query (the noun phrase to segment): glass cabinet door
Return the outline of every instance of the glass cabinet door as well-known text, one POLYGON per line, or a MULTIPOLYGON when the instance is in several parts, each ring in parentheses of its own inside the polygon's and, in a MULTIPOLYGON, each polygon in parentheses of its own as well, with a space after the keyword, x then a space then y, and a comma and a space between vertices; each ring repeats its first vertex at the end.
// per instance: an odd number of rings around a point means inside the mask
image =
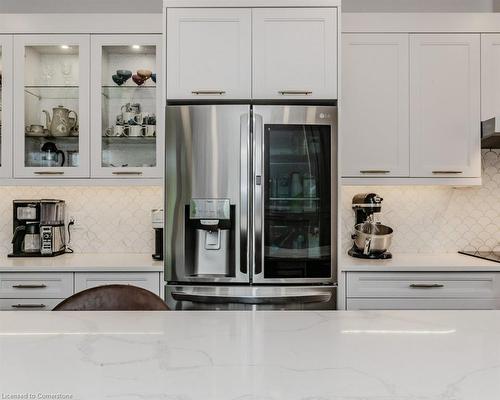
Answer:
POLYGON ((15 106, 15 124, 14 128, 15 152, 15 177, 89 177, 89 141, 88 118, 89 90, 89 35, 21 35, 14 38, 14 59, 17 77, 14 90, 15 106))
POLYGON ((11 176, 11 167, 12 153, 11 149, 12 127, 12 81, 12 36, 8 35, 0 35, 0 177, 7 178, 11 176))
POLYGON ((161 35, 97 35, 92 38, 92 78, 93 82, 92 95, 92 124, 93 128, 92 153, 92 176, 101 177, 118 177, 132 178, 162 177, 161 152, 163 136, 163 112, 161 107, 160 74, 160 55, 161 35))

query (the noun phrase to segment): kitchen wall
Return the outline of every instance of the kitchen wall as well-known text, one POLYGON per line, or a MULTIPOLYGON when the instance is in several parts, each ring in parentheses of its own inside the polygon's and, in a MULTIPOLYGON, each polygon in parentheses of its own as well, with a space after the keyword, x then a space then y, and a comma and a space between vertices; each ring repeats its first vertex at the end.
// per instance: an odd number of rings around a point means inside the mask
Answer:
POLYGON ((72 230, 71 246, 76 253, 151 253, 153 249, 153 231, 151 225, 151 208, 162 208, 162 188, 150 186, 96 187, 40 187, 0 187, 0 254, 5 254, 11 252, 12 226, 12 200, 19 199, 57 198, 67 201, 67 217, 74 217, 76 221, 75 229, 72 230))
POLYGON ((487 251, 491 250, 500 251, 500 150, 483 151, 483 185, 479 187, 457 188, 438 186, 343 187, 341 209, 342 217, 342 246, 346 251, 352 244, 350 236, 354 222, 354 214, 351 208, 351 201, 354 194, 373 191, 384 197, 382 212, 378 220, 394 229, 393 243, 391 248, 392 252, 413 253, 432 253, 455 252, 462 249, 487 251))

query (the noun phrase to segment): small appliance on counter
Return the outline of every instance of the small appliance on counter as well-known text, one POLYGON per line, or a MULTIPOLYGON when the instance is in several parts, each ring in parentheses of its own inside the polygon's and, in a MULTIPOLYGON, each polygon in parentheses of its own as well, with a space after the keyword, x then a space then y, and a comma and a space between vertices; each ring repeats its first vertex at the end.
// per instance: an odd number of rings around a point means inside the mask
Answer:
POLYGON ((27 257, 54 256, 66 253, 65 228, 65 204, 64 200, 44 199, 42 200, 14 200, 13 205, 13 250, 9 257, 27 257))
POLYGON ((478 258, 499 263, 500 263, 500 252, 490 251, 460 251, 457 253, 461 254, 478 258))
POLYGON ((388 250, 391 244, 392 239, 393 229, 380 223, 375 221, 375 214, 381 212, 381 204, 383 200, 380 196, 374 193, 362 193, 354 196, 352 200, 352 207, 355 213, 355 220, 354 233, 352 234, 353 246, 348 252, 350 256, 358 258, 373 259, 389 259, 393 256, 388 250))
POLYGON ((151 212, 152 222, 152 226, 155 232, 155 251, 153 255, 152 254, 153 259, 158 260, 163 260, 163 242, 164 220, 164 209, 153 209, 151 212))

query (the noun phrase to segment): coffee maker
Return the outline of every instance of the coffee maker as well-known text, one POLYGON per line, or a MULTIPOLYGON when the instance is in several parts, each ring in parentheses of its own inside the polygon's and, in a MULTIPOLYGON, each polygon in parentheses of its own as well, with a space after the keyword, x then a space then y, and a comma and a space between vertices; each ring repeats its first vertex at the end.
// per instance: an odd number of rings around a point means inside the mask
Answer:
POLYGON ((153 209, 151 213, 152 221, 152 226, 154 230, 155 237, 154 238, 155 251, 152 255, 152 258, 156 260, 163 260, 163 243, 164 221, 164 209, 153 209))
POLYGON ((392 254, 388 250, 392 240, 393 229, 380 223, 375 220, 375 215, 381 212, 383 198, 375 193, 362 193, 354 196, 352 200, 352 208, 355 214, 355 220, 354 233, 352 234, 353 244, 352 248, 348 252, 349 255, 356 258, 373 259, 388 259, 392 258, 392 254))
POLYGON ((66 250, 65 233, 65 204, 64 200, 46 199, 40 200, 13 200, 13 238, 12 240, 13 250, 9 257, 30 257, 53 256, 64 254, 66 250))

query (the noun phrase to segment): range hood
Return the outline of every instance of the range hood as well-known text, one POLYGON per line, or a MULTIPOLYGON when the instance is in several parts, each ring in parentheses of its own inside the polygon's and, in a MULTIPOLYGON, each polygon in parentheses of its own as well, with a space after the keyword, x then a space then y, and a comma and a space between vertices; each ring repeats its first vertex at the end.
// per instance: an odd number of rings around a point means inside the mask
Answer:
POLYGON ((489 119, 481 122, 481 148, 486 149, 500 149, 500 118, 494 118, 496 117, 489 119))

